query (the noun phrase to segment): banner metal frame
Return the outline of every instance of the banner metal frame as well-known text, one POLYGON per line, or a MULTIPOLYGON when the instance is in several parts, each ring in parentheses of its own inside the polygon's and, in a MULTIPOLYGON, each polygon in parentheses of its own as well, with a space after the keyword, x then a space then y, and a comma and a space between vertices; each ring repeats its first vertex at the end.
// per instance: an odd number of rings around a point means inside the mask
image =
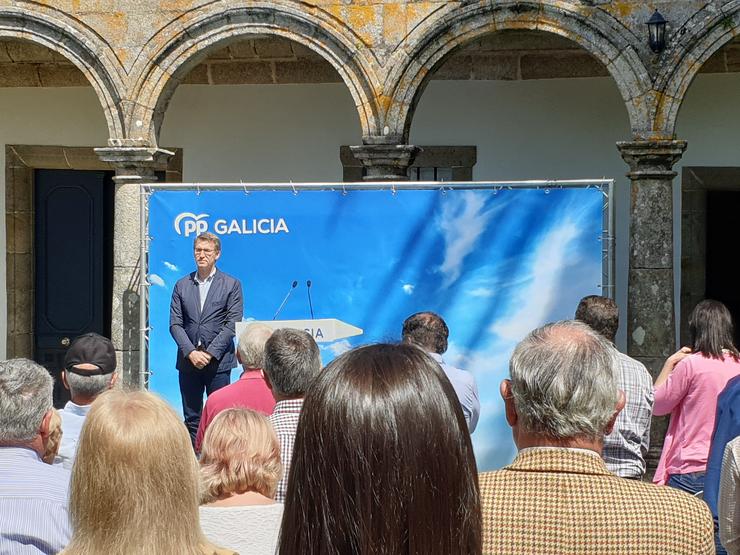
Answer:
POLYGON ((171 190, 195 191, 198 195, 202 191, 217 191, 240 190, 247 194, 254 191, 292 191, 296 196, 302 191, 332 191, 345 193, 349 191, 366 190, 390 191, 394 195, 397 191, 414 190, 438 190, 443 194, 448 190, 489 190, 494 194, 502 190, 523 189, 541 189, 547 194, 552 189, 577 188, 599 188, 603 196, 603 217, 602 230, 599 239, 602 243, 602 290, 604 297, 615 298, 614 268, 615 246, 614 226, 615 220, 614 179, 595 179, 556 180, 492 181, 450 182, 431 181, 369 182, 261 183, 140 183, 140 258, 141 270, 139 282, 139 335, 140 339, 138 384, 140 389, 147 389, 150 375, 148 364, 149 340, 149 269, 149 197, 156 191, 171 190))

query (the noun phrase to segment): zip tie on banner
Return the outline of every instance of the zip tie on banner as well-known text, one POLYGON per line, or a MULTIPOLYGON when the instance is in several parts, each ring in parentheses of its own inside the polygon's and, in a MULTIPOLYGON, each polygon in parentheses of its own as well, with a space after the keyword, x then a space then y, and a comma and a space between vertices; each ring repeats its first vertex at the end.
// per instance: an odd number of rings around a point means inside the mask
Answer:
POLYGON ((348 193, 344 184, 343 182, 342 187, 342 194, 343 196, 347 196, 348 193))
POLYGON ((295 186, 291 180, 290 184, 293 191, 293 193, 296 197, 298 194, 298 192, 295 186))
POLYGON ((393 196, 397 195, 396 194, 396 192, 395 183, 391 183, 391 191, 393 196))
POLYGON ((243 180, 240 179, 240 184, 241 184, 244 191, 245 195, 249 195, 250 193, 250 192, 247 188, 246 184, 244 184, 243 180))
POLYGON ((199 196, 201 192, 199 183, 197 183, 195 184, 196 188, 196 192, 197 196, 199 196))
POLYGON ((440 193, 444 196, 446 196, 447 192, 447 191, 444 185, 443 184, 440 188, 440 193))

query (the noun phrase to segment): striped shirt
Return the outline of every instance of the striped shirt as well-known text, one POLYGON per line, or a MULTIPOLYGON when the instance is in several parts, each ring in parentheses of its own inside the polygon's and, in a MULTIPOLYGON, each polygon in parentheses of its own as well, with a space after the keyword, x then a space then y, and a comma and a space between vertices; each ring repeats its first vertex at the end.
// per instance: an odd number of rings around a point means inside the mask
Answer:
POLYGON ((740 436, 728 443, 725 449, 721 473, 718 508, 719 516, 719 532, 722 544, 730 555, 740 554, 740 511, 738 511, 738 496, 740 496, 740 436))
POLYGON ((60 466, 52 466, 42 462, 36 452, 28 448, 18 447, 0 447, 0 553, 18 555, 55 554, 65 548, 71 537, 71 529, 67 509, 70 472, 60 466))
POLYGON ((296 432, 303 403, 303 399, 291 399, 277 402, 273 412, 269 419, 273 426, 280 444, 281 455, 281 459, 283 467, 283 475, 278 484, 275 500, 279 503, 285 503, 289 472, 295 439, 296 432))
POLYGON ((646 469, 645 456, 649 448, 650 428, 654 400, 652 379, 645 366, 641 363, 619 352, 619 371, 617 377, 618 386, 626 395, 626 405, 617 417, 612 433, 604 438, 603 458, 609 471, 621 477, 630 478, 642 478, 646 469))

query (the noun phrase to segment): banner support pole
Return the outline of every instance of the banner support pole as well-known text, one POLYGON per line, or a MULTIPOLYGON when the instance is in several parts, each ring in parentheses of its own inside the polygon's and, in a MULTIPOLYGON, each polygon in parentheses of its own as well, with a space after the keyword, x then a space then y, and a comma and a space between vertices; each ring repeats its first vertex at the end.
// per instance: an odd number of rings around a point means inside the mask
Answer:
POLYGON ((148 344, 147 339, 147 317, 148 297, 147 293, 148 277, 147 242, 148 232, 146 214, 146 204, 145 199, 146 193, 144 183, 140 187, 140 262, 139 297, 139 338, 140 342, 139 349, 139 389, 146 390, 148 372, 147 363, 148 344))

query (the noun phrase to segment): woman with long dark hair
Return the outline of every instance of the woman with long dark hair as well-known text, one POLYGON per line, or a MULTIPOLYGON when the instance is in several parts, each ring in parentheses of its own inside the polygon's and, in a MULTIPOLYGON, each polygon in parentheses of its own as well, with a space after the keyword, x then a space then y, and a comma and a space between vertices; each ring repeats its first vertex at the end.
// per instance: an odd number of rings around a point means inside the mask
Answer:
POLYGON ((671 418, 659 464, 654 477, 654 483, 670 485, 696 495, 703 490, 704 478, 714 425, 717 399, 729 380, 740 374, 740 353, 734 344, 732 316, 726 306, 719 301, 705 300, 697 304, 689 318, 691 349, 685 348, 668 358, 655 384, 654 414, 658 416, 670 414, 671 418))
POLYGON ((355 349, 337 358, 322 371, 311 387, 305 399, 297 432, 282 524, 279 553, 283 555, 341 554, 366 555, 463 555, 480 553, 480 513, 477 471, 467 426, 454 390, 437 364, 425 352, 413 346, 380 344, 355 349))

